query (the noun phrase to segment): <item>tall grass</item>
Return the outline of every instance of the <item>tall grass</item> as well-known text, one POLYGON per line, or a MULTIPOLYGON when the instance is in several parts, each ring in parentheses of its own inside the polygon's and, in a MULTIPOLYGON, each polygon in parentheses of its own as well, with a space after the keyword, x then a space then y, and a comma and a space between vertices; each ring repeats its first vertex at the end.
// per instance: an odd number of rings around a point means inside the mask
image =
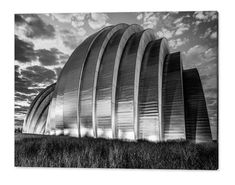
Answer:
POLYGON ((217 143, 212 143, 196 144, 183 141, 178 141, 154 143, 145 141, 129 142, 117 140, 95 139, 86 137, 82 138, 75 138, 60 136, 44 136, 22 135, 17 134, 15 141, 15 166, 32 167, 67 167, 90 168, 133 168, 156 169, 218 169, 217 143))

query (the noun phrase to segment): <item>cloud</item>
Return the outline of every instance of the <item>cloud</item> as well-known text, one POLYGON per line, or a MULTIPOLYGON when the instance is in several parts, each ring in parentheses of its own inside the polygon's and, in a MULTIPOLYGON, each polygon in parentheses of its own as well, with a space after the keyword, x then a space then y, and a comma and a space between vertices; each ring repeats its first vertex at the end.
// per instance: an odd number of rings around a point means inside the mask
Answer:
POLYGON ((17 25, 21 25, 25 23, 27 22, 20 16, 22 15, 16 14, 15 15, 15 24, 17 25))
POLYGON ((56 75, 54 71, 46 68, 42 66, 37 66, 37 65, 35 66, 30 66, 25 69, 26 70, 21 70, 21 75, 25 78, 32 81, 35 85, 36 84, 40 83, 49 85, 55 82, 56 78, 56 75))
POLYGON ((16 60, 23 63, 30 62, 31 62, 31 61, 36 59, 36 54, 34 50, 34 44, 31 42, 26 42, 22 40, 19 39, 17 35, 15 35, 15 60, 16 60))
POLYGON ((216 20, 217 18, 217 12, 215 11, 197 11, 199 12, 195 12, 194 15, 195 18, 200 20, 207 21, 216 20))
POLYGON ((74 14, 64 13, 56 13, 54 14, 48 14, 48 16, 49 16, 54 20, 56 20, 62 23, 70 23, 72 20, 72 16, 73 18, 74 14))
POLYGON ((30 80, 22 76, 20 72, 19 66, 16 65, 15 68, 15 91, 18 92, 25 94, 30 94, 37 93, 37 91, 33 89, 29 89, 27 88, 33 85, 33 82, 30 80))
POLYGON ((186 14, 179 15, 179 13, 169 12, 171 13, 149 13, 143 14, 143 26, 146 28, 150 28, 155 29, 156 35, 156 36, 161 37, 165 37, 168 39, 172 38, 176 36, 179 36, 183 34, 187 31, 190 30, 190 24, 188 23, 190 15, 186 14))
POLYGON ((78 34, 77 32, 71 29, 70 30, 68 29, 61 29, 60 31, 60 35, 65 46, 71 49, 72 50, 74 50, 81 42, 81 41, 85 38, 79 35, 78 34))
POLYGON ((217 39, 217 32, 216 31, 214 32, 210 35, 211 40, 212 39, 217 39))
POLYGON ((143 23, 142 25, 144 28, 145 29, 151 28, 152 29, 156 28, 157 24, 159 20, 159 18, 158 14, 154 13, 150 12, 152 13, 145 12, 144 14, 143 12, 143 23))
POLYGON ((55 36, 55 31, 54 27, 50 24, 46 24, 38 15, 34 14, 20 14, 22 15, 16 14, 15 16, 16 26, 20 27, 22 27, 17 29, 22 29, 26 37, 33 39, 39 38, 44 39, 53 39, 55 36))
POLYGON ((217 39, 217 31, 213 31, 211 27, 209 27, 209 29, 208 27, 203 35, 200 35, 200 38, 204 39, 208 38, 213 39, 217 39))
POLYGON ((73 27, 77 28, 83 26, 85 23, 84 22, 86 15, 87 14, 81 13, 79 14, 74 14, 71 19, 71 23, 73 27))
POLYGON ((76 27, 80 27, 84 25, 84 22, 86 15, 85 13, 78 13, 74 14, 66 13, 57 13, 55 14, 51 14, 47 15, 49 16, 54 20, 56 20, 62 23, 70 23, 73 27, 78 28, 76 27))
POLYGON ((168 39, 172 38, 174 34, 175 31, 172 31, 165 28, 162 28, 160 32, 159 30, 156 34, 156 36, 158 36, 160 38, 164 37, 168 39))
POLYGON ((45 86, 45 84, 43 88, 38 85, 44 83, 49 85, 50 84, 54 82, 56 78, 54 71, 45 68, 40 66, 35 66, 29 67, 24 70, 22 69, 20 70, 19 66, 15 65, 15 101, 17 101, 21 102, 26 101, 25 105, 32 100, 32 96, 34 96, 42 90, 45 86))
POLYGON ((136 18, 137 20, 141 20, 143 18, 143 14, 141 13, 139 14, 138 14, 136 18))
POLYGON ((197 11, 199 12, 194 12, 193 17, 197 20, 193 23, 197 26, 202 23, 206 23, 217 20, 218 18, 218 13, 215 11, 197 11))
POLYGON ((86 30, 83 28, 78 28, 77 30, 77 34, 80 36, 84 36, 86 34, 86 30))
POLYGON ((208 37, 211 33, 212 31, 211 27, 207 28, 204 34, 199 37, 203 39, 204 39, 208 37))
POLYGON ((19 65, 15 65, 15 123, 20 126, 21 125, 22 127, 23 120, 28 110, 28 108, 31 103, 37 94, 43 89, 54 82, 56 78, 55 72, 51 70, 41 66, 32 66, 28 67, 25 69, 21 69, 19 65))
POLYGON ((187 43, 188 41, 189 43, 189 39, 185 38, 181 39, 183 38, 178 38, 176 39, 172 39, 168 41, 170 42, 168 42, 170 47, 173 49, 177 49, 178 47, 183 45, 187 43))
POLYGON ((185 69, 190 68, 197 67, 197 68, 199 72, 207 104, 208 112, 210 121, 210 125, 212 126, 213 137, 216 138, 217 114, 217 95, 218 97, 217 91, 218 87, 217 86, 218 75, 217 70, 217 49, 216 47, 212 48, 206 47, 208 46, 199 45, 195 45, 186 52, 184 52, 184 57, 185 55, 184 61, 183 59, 185 69))
POLYGON ((209 62, 214 61, 217 59, 217 52, 216 48, 209 48, 206 46, 198 45, 196 45, 192 47, 186 52, 183 52, 183 53, 185 57, 184 59, 184 63, 186 68, 192 68, 196 66, 200 66, 200 68, 202 64, 204 65, 209 62))
POLYGON ((190 29, 190 25, 188 24, 183 23, 182 20, 186 17, 184 16, 182 17, 181 17, 177 19, 175 20, 177 21, 174 21, 176 31, 175 34, 177 36, 182 35, 184 32, 189 30, 190 29))
POLYGON ((108 15, 103 13, 91 13, 90 16, 89 20, 88 18, 88 23, 91 28, 94 29, 98 29, 109 25, 109 23, 107 22, 109 19, 108 15))
POLYGON ((50 66, 59 64, 59 60, 65 61, 64 60, 68 61, 67 60, 69 56, 63 53, 56 48, 51 48, 50 50, 42 49, 37 50, 37 55, 40 63, 45 66, 50 66))
POLYGON ((49 66, 58 64, 57 57, 56 53, 51 50, 41 49, 36 51, 38 52, 37 53, 39 57, 39 61, 42 65, 49 66))
POLYGON ((175 35, 178 36, 183 34, 184 32, 189 30, 190 29, 190 25, 188 24, 183 23, 181 22, 177 22, 176 26, 176 30, 175 35))
POLYGON ((69 56, 63 53, 56 48, 50 48, 49 50, 45 49, 41 49, 37 50, 34 49, 34 44, 31 42, 27 42, 19 39, 18 36, 15 35, 15 60, 16 60, 21 63, 25 63, 34 61, 38 59, 38 60, 42 65, 46 66, 50 66, 59 64, 59 62, 63 62, 68 59, 69 56))
POLYGON ((178 24, 182 22, 184 18, 184 16, 178 18, 172 23, 177 24, 178 24))

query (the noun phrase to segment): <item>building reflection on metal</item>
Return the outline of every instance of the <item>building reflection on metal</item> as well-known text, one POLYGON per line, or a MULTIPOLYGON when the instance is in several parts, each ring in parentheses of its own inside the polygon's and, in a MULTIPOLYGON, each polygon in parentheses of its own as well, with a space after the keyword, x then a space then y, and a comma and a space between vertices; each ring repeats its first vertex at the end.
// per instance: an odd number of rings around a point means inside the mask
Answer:
POLYGON ((208 115, 203 91, 199 75, 197 69, 187 70, 183 70, 180 52, 174 53, 170 53, 166 38, 156 39, 151 29, 144 30, 138 25, 117 24, 119 25, 106 27, 89 37, 78 46, 70 57, 61 72, 56 84, 51 85, 40 93, 32 103, 24 123, 23 130, 24 133, 44 134, 53 135, 65 135, 77 137, 89 136, 93 137, 114 138, 130 140, 144 139, 155 142, 159 141, 175 139, 186 139, 196 141, 207 141, 211 140, 211 133, 208 115))

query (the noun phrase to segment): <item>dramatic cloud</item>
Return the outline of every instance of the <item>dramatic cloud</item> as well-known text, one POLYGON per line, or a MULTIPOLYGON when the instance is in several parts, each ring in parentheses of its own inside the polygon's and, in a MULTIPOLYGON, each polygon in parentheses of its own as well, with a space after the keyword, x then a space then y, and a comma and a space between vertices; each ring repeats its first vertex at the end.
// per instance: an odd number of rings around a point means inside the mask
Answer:
POLYGON ((17 25, 21 25, 27 22, 21 17, 23 16, 16 14, 15 15, 15 24, 17 25))
POLYGON ((38 53, 40 63, 43 65, 47 66, 54 65, 58 64, 57 60, 57 56, 56 53, 51 50, 41 49, 39 49, 37 55, 38 53))
POLYGON ((54 82, 55 78, 55 74, 54 71, 52 71, 40 66, 35 66, 29 67, 24 70, 20 69, 20 68, 17 64, 15 67, 15 121, 16 125, 20 126, 21 125, 22 126, 23 121, 30 105, 33 100, 38 93, 48 85, 45 84, 50 84, 54 82), (40 88, 39 84, 44 84, 44 86, 40 88))
POLYGON ((59 64, 59 61, 65 62, 63 61, 66 60, 66 62, 69 56, 64 54, 65 53, 60 52, 57 48, 52 48, 49 50, 43 49, 37 50, 37 54, 39 58, 39 62, 43 65, 46 66, 50 66, 59 64))
POLYGON ((32 43, 26 42, 22 40, 19 39, 17 35, 15 35, 15 60, 16 60, 23 63, 27 62, 31 62, 31 61, 36 59, 36 55, 34 49, 34 44, 32 43))
POLYGON ((80 37, 79 35, 76 34, 78 33, 73 30, 63 29, 61 31, 60 29, 60 34, 62 39, 65 46, 68 47, 73 50, 80 44, 78 43, 82 43, 81 42, 83 38, 84 37, 80 37))
POLYGON ((36 83, 48 84, 48 85, 52 83, 56 80, 56 76, 55 72, 44 67, 40 66, 29 66, 31 67, 27 67, 26 70, 21 70, 21 75, 25 78, 29 80, 32 80, 32 82, 38 84, 36 83))
POLYGON ((31 85, 32 87, 33 82, 32 81, 28 79, 23 77, 20 72, 19 68, 20 67, 16 65, 15 68, 15 91, 18 92, 25 94, 30 94, 38 92, 33 89, 28 89, 31 85))
POLYGON ((108 15, 107 15, 103 13, 91 13, 90 18, 89 20, 88 18, 88 23, 91 28, 94 29, 98 29, 109 25, 109 23, 107 22, 109 18, 108 15))
POLYGON ((20 61, 18 62, 24 63, 31 62, 38 59, 41 64, 45 66, 50 66, 59 64, 59 62, 62 62, 67 61, 67 60, 69 56, 63 53, 56 48, 51 48, 50 50, 44 49, 34 50, 34 44, 30 42, 26 42, 22 40, 19 39, 18 36, 15 35, 15 60, 20 61))
POLYGON ((47 39, 51 39, 55 37, 55 31, 54 27, 50 24, 46 24, 38 15, 34 14, 25 14, 21 15, 15 15, 15 17, 16 25, 20 26, 24 28, 25 35, 30 38, 36 38, 47 39))

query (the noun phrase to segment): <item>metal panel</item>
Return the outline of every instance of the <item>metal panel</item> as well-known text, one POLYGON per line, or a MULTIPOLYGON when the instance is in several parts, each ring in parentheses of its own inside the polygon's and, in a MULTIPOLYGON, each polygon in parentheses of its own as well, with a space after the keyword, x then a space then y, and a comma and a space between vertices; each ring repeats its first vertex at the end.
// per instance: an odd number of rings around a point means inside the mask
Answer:
POLYGON ((163 99, 163 113, 164 133, 164 140, 177 139, 186 139, 185 126, 184 102, 183 91, 182 68, 182 66, 180 52, 179 52, 167 55, 164 65, 163 76, 163 85, 162 89, 163 99))
POLYGON ((37 101, 37 103, 35 104, 31 113, 32 117, 30 121, 29 127, 28 128, 28 132, 30 133, 34 133, 34 129, 36 126, 38 119, 40 119, 40 116, 44 109, 47 104, 49 104, 51 100, 53 91, 54 89, 54 83, 51 87, 50 85, 48 89, 47 87, 46 90, 42 93, 44 94, 41 94, 37 101))
POLYGON ((117 84, 116 91, 116 115, 117 133, 117 137, 121 139, 127 139, 132 140, 137 138, 136 134, 135 115, 136 115, 135 108, 135 99, 136 94, 135 93, 136 69, 136 62, 138 66, 142 59, 143 50, 144 52, 145 47, 149 41, 154 39, 153 34, 148 30, 133 34, 126 44, 125 48, 123 52, 121 62, 119 67, 117 84))
MULTIPOLYGON (((23 130, 28 131, 30 127, 31 121, 33 118, 35 112, 41 101, 41 100, 45 95, 46 92, 51 89, 51 86, 48 86, 48 87, 42 90, 35 98, 31 104, 29 108, 29 110, 27 114, 26 118, 24 122, 24 126, 23 130), (43 95, 44 93, 44 96, 43 95)), ((54 85, 55 84, 51 85, 54 86, 54 85)))
POLYGON ((125 30, 126 29, 121 29, 114 34, 109 41, 104 52, 101 63, 100 68, 98 75, 96 91, 96 111, 97 137, 112 138, 112 133, 111 112, 111 94, 113 69, 118 45, 123 34, 125 30))
POLYGON ((57 85, 55 91, 52 103, 51 103, 46 127, 47 133, 50 129, 50 134, 54 135, 55 134, 63 134, 73 136, 79 136, 79 112, 78 108, 79 108, 78 104, 80 84, 83 67, 91 46, 96 37, 104 30, 108 29, 108 26, 102 30, 94 34, 89 37, 78 46, 70 57, 68 61, 65 65, 60 74, 57 85))
POLYGON ((117 132, 116 115, 116 93, 117 87, 118 73, 122 55, 127 42, 133 34, 139 32, 143 30, 141 26, 137 25, 133 24, 134 25, 129 26, 122 37, 120 42, 118 46, 117 53, 115 58, 113 74, 112 84, 112 88, 111 105, 111 116, 112 128, 113 138, 117 138, 117 132))
POLYGON ((145 50, 147 46, 150 42, 151 41, 155 40, 155 38, 154 34, 152 30, 149 29, 144 31, 140 41, 137 53, 135 69, 135 73, 134 88, 134 125, 135 139, 139 139, 139 117, 139 88, 140 74, 142 61, 145 50))
MULTIPOLYGON (((97 132, 97 136, 100 137, 110 138, 115 137, 113 132, 112 117, 112 101, 111 103, 112 96, 113 76, 115 64, 120 62, 120 53, 122 53, 125 44, 130 36, 134 33, 141 30, 140 26, 132 25, 127 28, 117 31, 110 39, 107 45, 102 58, 99 71, 97 80, 96 95, 96 106, 97 132), (118 60, 115 59, 119 56, 118 60)), ((114 86, 116 87, 116 83, 114 86)))
POLYGON ((210 141, 212 140, 212 138, 209 120, 208 115, 205 98, 204 95, 200 78, 199 74, 196 68, 192 69, 186 70, 183 71, 184 95, 185 99, 184 98, 185 104, 185 110, 186 132, 186 136, 187 140, 192 140, 197 142, 210 141))
POLYGON ((32 133, 37 134, 44 134, 45 130, 45 126, 47 118, 49 106, 49 102, 44 108, 44 109, 41 113, 41 115, 40 115, 38 120, 34 129, 34 132, 32 133))
POLYGON ((103 56, 103 53, 108 42, 113 34, 119 30, 127 27, 127 25, 125 24, 120 24, 118 25, 110 28, 102 32, 97 38, 93 44, 91 48, 85 64, 81 82, 80 101, 79 106, 81 107, 80 116, 80 123, 81 127, 80 128, 81 136, 86 136, 84 135, 92 136, 96 137, 96 133, 95 106, 95 102, 96 86, 99 68, 100 66, 101 57, 103 56))
POLYGON ((23 127, 24 132, 29 133, 34 133, 35 131, 35 127, 42 123, 37 121, 41 118, 43 112, 45 111, 45 107, 50 103, 55 86, 55 84, 52 84, 43 90, 37 95, 32 104, 27 115, 27 118, 25 119, 26 123, 24 125, 24 129, 23 127))
POLYGON ((51 101, 49 107, 47 119, 45 129, 45 134, 48 135, 55 135, 55 113, 54 109, 55 111, 56 102, 56 98, 54 97, 55 91, 54 91, 52 100, 51 101))
POLYGON ((162 135, 161 106, 162 92, 161 94, 162 82, 162 77, 163 63, 166 55, 169 51, 166 39, 160 39, 149 43, 145 51, 145 52, 141 68, 139 86, 139 130, 138 128, 139 134, 139 139, 145 139, 153 141, 157 141, 162 140, 162 135))

